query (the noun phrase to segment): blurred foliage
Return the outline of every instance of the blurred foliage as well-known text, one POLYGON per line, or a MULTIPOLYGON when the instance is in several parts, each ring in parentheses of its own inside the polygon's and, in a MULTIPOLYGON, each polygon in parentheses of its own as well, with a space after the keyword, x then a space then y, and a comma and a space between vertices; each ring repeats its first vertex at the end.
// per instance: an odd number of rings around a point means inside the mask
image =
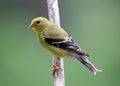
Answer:
MULTIPOLYGON (((98 73, 95 77, 82 65, 77 61, 70 59, 65 58, 65 70, 66 86, 119 86, 120 84, 119 80, 120 80, 120 53, 119 55, 120 49, 119 45, 120 43, 120 0, 59 0, 60 11, 61 19, 61 26, 69 33, 71 34, 76 41, 81 47, 83 49, 88 52, 92 54, 92 58, 89 59, 103 70, 103 73, 98 73)), ((32 19, 38 16, 42 16, 47 17, 47 9, 46 0, 31 0, 33 1, 27 0, 1 0, 0 3, 0 86, 53 86, 53 79, 50 75, 52 65, 51 64, 51 60, 52 55, 47 52, 39 44, 36 39, 35 35, 33 31, 28 29, 27 27, 32 19)))

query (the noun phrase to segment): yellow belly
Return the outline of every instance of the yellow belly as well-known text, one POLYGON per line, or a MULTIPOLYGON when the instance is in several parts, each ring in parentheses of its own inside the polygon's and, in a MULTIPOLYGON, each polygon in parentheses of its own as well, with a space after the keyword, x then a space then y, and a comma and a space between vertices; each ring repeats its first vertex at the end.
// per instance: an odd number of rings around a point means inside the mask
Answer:
POLYGON ((51 52, 52 52, 53 55, 57 57, 62 57, 60 58, 68 57, 67 51, 53 46, 52 47, 48 47, 51 49, 47 49, 51 52))

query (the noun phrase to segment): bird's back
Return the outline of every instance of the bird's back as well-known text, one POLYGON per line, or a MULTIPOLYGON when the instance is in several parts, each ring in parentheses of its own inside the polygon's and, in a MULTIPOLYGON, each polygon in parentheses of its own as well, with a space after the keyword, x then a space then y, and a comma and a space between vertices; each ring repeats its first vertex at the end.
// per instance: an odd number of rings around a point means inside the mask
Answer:
POLYGON ((65 31, 60 27, 56 25, 52 24, 49 26, 48 26, 44 32, 44 36, 45 35, 49 38, 55 38, 53 39, 64 38, 68 38, 69 37, 66 31, 65 31))

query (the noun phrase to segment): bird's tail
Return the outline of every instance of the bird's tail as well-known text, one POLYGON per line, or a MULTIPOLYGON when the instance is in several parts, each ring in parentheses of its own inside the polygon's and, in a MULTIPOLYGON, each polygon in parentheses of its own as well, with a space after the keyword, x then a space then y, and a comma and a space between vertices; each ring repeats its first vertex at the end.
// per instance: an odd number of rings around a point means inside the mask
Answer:
POLYGON ((102 70, 99 69, 92 63, 86 58, 83 56, 79 56, 81 57, 77 58, 80 62, 86 66, 95 76, 97 72, 101 72, 102 70))
MULTIPOLYGON (((103 71, 99 69, 92 63, 86 58, 85 59, 84 55, 74 55, 74 58, 78 60, 84 65, 85 65, 95 76, 97 72, 101 72, 103 71)), ((72 56, 73 58, 73 55, 72 56)))

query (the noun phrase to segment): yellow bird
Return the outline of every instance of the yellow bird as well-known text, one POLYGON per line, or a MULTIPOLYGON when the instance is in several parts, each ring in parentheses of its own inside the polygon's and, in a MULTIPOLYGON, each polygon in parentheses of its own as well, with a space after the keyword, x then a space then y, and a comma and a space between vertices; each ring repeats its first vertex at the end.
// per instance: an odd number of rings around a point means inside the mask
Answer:
POLYGON ((71 57, 78 60, 84 65, 92 72, 93 72, 94 75, 96 75, 96 72, 100 72, 101 70, 97 68, 95 68, 97 67, 93 65, 85 56, 89 56, 87 57, 91 56, 86 52, 81 49, 75 42, 72 38, 73 37, 69 36, 67 32, 60 27, 51 22, 47 19, 43 17, 38 17, 32 20, 30 26, 29 24, 29 28, 33 29, 36 34, 38 40, 43 46, 45 48, 51 52, 54 56, 58 58, 71 57))

